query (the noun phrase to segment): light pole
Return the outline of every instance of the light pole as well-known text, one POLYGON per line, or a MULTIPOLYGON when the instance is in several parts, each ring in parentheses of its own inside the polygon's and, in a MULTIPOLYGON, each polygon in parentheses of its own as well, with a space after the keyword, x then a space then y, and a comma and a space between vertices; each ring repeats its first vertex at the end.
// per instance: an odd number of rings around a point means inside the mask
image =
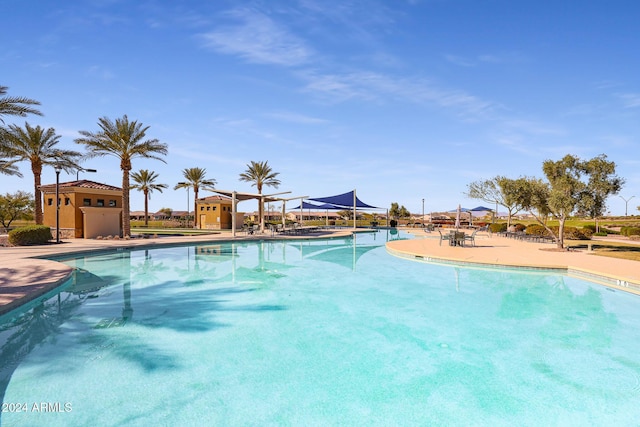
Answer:
POLYGON ((422 198, 422 227, 424 228, 425 217, 424 214, 424 204, 425 200, 426 199, 422 198))
POLYGON ((84 172, 96 173, 98 171, 95 169, 85 169, 81 168, 77 170, 76 177, 76 181, 80 180, 79 179, 79 174, 81 171, 84 172))
POLYGON ((636 196, 632 196, 627 199, 621 196, 618 197, 622 198, 625 202, 625 216, 628 216, 627 212, 628 202, 636 196))
POLYGON ((60 166, 57 162, 55 166, 56 180, 56 188, 55 186, 56 193, 55 197, 56 201, 56 243, 60 244, 60 229, 59 231, 60 223, 60 211, 59 188, 59 178, 61 170, 60 166))
MULTIPOLYGON (((189 199, 189 192, 190 184, 186 182, 179 182, 178 184, 186 187, 187 191, 187 202, 186 221, 186 228, 189 228, 189 206, 190 208, 189 199)), ((194 215, 196 214, 194 211, 194 215)))

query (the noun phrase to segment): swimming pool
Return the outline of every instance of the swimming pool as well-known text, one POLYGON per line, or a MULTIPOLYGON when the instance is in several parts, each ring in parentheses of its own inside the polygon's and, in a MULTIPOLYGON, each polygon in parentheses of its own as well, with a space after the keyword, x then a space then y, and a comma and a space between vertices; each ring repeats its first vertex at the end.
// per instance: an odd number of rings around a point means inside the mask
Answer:
POLYGON ((275 241, 208 244, 106 253, 63 261, 79 270, 63 291, 0 326, 0 384, 3 404, 2 425, 395 425, 572 425, 635 424, 640 417, 640 298, 560 274, 492 269, 481 270, 417 262, 389 256, 383 245, 389 236, 383 231, 356 237, 322 241, 275 241))

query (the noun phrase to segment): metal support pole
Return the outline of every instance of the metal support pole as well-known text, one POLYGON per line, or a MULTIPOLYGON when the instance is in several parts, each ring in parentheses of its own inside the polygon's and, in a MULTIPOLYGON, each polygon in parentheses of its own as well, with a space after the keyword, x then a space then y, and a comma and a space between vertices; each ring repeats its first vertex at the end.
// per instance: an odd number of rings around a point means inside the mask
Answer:
POLYGON ((60 243, 60 211, 59 188, 59 178, 61 170, 60 166, 56 164, 55 168, 56 176, 56 193, 55 197, 56 201, 56 243, 60 243))

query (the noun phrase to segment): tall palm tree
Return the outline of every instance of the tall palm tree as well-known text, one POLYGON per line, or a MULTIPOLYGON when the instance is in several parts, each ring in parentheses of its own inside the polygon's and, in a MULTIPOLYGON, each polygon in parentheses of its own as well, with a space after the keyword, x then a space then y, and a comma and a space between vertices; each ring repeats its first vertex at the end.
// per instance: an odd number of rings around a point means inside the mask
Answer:
MULTIPOLYGON (((23 97, 14 97, 2 96, 7 94, 8 87, 4 86, 0 86, 0 124, 4 124, 3 116, 12 115, 24 117, 29 114, 43 115, 40 111, 32 107, 32 105, 41 105, 38 101, 23 97)), ((0 126, 0 174, 11 175, 22 177, 22 175, 14 164, 15 162, 10 159, 10 154, 7 149, 4 136, 7 130, 0 126)))
POLYGON ((5 123, 1 116, 10 115, 24 117, 28 114, 42 115, 42 112, 31 106, 40 105, 40 102, 24 97, 16 97, 2 96, 7 94, 8 87, 4 86, 0 86, 0 123, 5 123))
POLYGON ((19 171, 17 167, 13 164, 16 162, 9 160, 0 160, 0 174, 10 175, 14 175, 19 177, 22 178, 23 176, 19 171))
MULTIPOLYGON (((243 173, 240 174, 240 181, 252 182, 252 186, 256 187, 261 196, 263 185, 270 186, 277 188, 281 182, 276 177, 280 174, 277 172, 273 172, 271 167, 268 165, 268 161, 260 162, 251 161, 251 163, 247 165, 247 170, 243 173)), ((264 230, 263 212, 264 207, 261 199, 258 204, 259 206, 259 218, 261 226, 261 230, 264 230)))
POLYGON ((166 163, 159 155, 167 155, 168 149, 166 144, 160 142, 156 139, 145 139, 146 133, 149 127, 135 121, 130 121, 126 114, 122 118, 118 118, 113 121, 105 116, 98 120, 99 132, 79 131, 82 137, 75 140, 76 143, 85 145, 88 151, 87 157, 96 157, 110 155, 119 159, 122 172, 123 206, 122 222, 123 236, 130 236, 130 172, 132 168, 132 159, 139 157, 159 160, 166 163))
POLYGON ((131 176, 135 183, 135 184, 130 187, 143 192, 145 199, 144 207, 145 213, 145 226, 148 226, 148 201, 152 192, 156 190, 160 192, 164 189, 168 188, 168 185, 164 184, 156 184, 155 181, 158 177, 158 173, 144 169, 137 172, 133 172, 131 176))
POLYGON ((10 165, 22 161, 29 161, 34 176, 35 218, 36 224, 43 224, 42 196, 39 190, 43 165, 56 165, 68 172, 79 169, 78 161, 82 158, 82 154, 76 151, 59 149, 55 147, 59 143, 60 135, 56 135, 54 128, 43 129, 39 126, 33 127, 25 122, 26 127, 22 128, 14 124, 10 125, 3 133, 4 148, 11 158, 10 165))
MULTIPOLYGON (((215 179, 208 179, 205 177, 207 169, 195 167, 196 168, 185 168, 183 171, 183 175, 186 181, 178 183, 174 188, 174 190, 182 188, 193 188, 194 194, 194 228, 198 228, 198 217, 196 209, 199 190, 213 190, 216 183, 215 179)), ((187 211, 187 218, 189 213, 187 211)))

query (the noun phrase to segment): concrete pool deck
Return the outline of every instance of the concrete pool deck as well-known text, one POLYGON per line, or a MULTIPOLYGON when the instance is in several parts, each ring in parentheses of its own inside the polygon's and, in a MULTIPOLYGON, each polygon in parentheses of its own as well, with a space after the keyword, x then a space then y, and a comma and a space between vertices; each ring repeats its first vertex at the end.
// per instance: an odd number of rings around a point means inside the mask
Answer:
MULTIPOLYGON (((406 230, 420 238, 409 240, 399 240, 387 242, 387 250, 395 255, 420 261, 442 262, 482 266, 496 266, 522 268, 541 268, 562 270, 568 274, 640 295, 640 262, 629 260, 599 256, 588 250, 554 251, 555 243, 534 243, 499 236, 477 235, 475 241, 475 247, 468 245, 463 247, 451 246, 445 241, 440 245, 439 233, 426 233, 422 230, 406 230)), ((617 240, 596 238, 591 242, 610 241, 617 240)), ((633 242, 626 240, 623 242, 633 244, 633 242)))
MULTIPOLYGON (((597 256, 587 251, 555 252, 540 250, 554 248, 554 244, 531 243, 496 236, 490 237, 480 235, 476 237, 476 247, 451 247, 445 242, 441 247, 435 233, 428 234, 421 230, 405 229, 420 238, 412 240, 396 240, 387 243, 387 250, 395 255, 424 261, 449 262, 476 265, 563 269, 571 274, 640 295, 640 262, 597 256)), ((228 234, 216 234, 193 236, 175 236, 150 239, 114 240, 67 239, 62 244, 22 247, 0 247, 0 315, 41 296, 65 282, 72 274, 72 268, 58 262, 38 258, 113 250, 118 248, 155 247, 204 242, 285 239, 312 239, 350 236, 354 229, 339 229, 303 235, 286 236, 266 234, 249 236, 239 236, 234 239, 228 234)))

